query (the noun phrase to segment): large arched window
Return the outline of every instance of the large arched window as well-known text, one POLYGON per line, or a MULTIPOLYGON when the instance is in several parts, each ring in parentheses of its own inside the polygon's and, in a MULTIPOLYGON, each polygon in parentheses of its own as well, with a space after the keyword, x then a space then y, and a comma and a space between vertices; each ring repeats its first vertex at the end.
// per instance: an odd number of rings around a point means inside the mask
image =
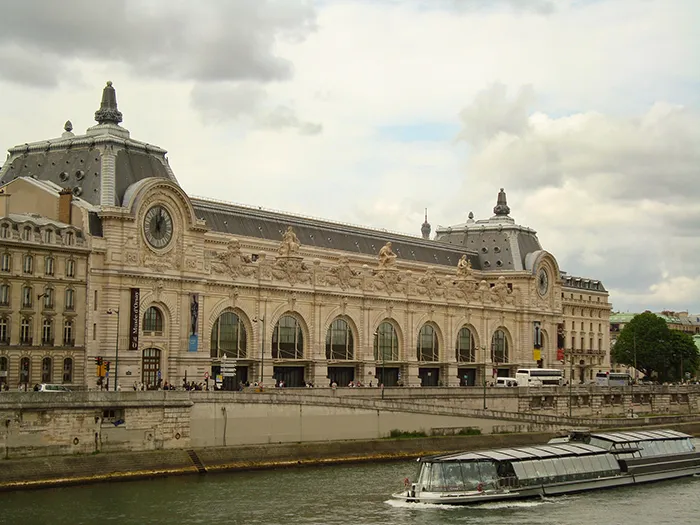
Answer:
POLYGON ((63 332, 63 346, 74 346, 75 342, 74 338, 73 323, 72 319, 68 319, 64 321, 63 332))
POLYGON ((456 358, 458 362, 465 362, 472 363, 476 361, 475 350, 475 342, 474 337, 471 331, 468 327, 464 326, 460 330, 457 336, 456 345, 456 358))
POLYGON ((343 318, 336 318, 331 324, 328 330, 326 340, 326 359, 331 360, 351 360, 354 358, 353 337, 351 329, 348 323, 343 318))
POLYGON ((9 359, 5 356, 0 356, 0 388, 2 388, 5 384, 9 384, 7 375, 9 370, 9 359))
POLYGON ((423 362, 434 362, 439 360, 439 347, 437 333, 433 325, 425 324, 421 329, 418 335, 417 346, 417 360, 423 362))
POLYGON ((163 316, 159 308, 152 306, 146 310, 143 319, 143 332, 163 332, 163 316))
POLYGON ((27 345, 32 345, 32 319, 28 317, 24 317, 21 321, 20 326, 20 344, 27 345))
POLYGON ((54 346, 53 325, 53 319, 49 317, 43 318, 42 327, 42 337, 41 344, 44 346, 54 346))
POLYGON ((509 362, 508 342, 504 331, 499 329, 495 331, 492 338, 491 347, 492 361, 496 364, 509 362))
POLYGON ((73 362, 72 358, 66 357, 63 362, 63 370, 62 383, 73 383, 73 362))
POLYGON ((29 383, 30 375, 30 357, 24 357, 20 359, 19 376, 19 382, 23 384, 29 383))
POLYGON ((272 357, 275 359, 302 359, 304 355, 304 344, 301 326, 297 319, 288 315, 281 317, 274 329, 272 339, 272 357))
POLYGON ((42 375, 41 379, 42 383, 52 383, 52 360, 49 356, 42 359, 42 375))
POLYGON ((399 361, 399 353, 398 336, 395 328, 392 323, 384 320, 379 326, 375 333, 374 350, 374 356, 376 361, 399 361))
POLYGON ((246 329, 240 317, 233 312, 228 311, 221 314, 214 324, 211 335, 211 357, 218 358, 224 356, 235 358, 243 358, 247 357, 247 336, 246 329))

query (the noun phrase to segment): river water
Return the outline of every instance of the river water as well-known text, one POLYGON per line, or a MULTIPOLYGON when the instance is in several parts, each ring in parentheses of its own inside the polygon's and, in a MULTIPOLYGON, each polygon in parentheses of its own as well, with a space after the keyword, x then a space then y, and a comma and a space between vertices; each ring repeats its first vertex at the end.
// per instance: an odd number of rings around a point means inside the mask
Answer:
POLYGON ((700 522, 700 477, 534 501, 483 504, 475 507, 441 506, 392 502, 388 496, 401 488, 404 477, 416 478, 416 461, 403 461, 261 471, 224 473, 127 482, 120 482, 21 492, 0 493, 0 524, 71 525, 102 523, 187 525, 191 524, 340 525, 414 525, 467 524, 570 525, 589 524, 612 525, 682 525, 700 522))

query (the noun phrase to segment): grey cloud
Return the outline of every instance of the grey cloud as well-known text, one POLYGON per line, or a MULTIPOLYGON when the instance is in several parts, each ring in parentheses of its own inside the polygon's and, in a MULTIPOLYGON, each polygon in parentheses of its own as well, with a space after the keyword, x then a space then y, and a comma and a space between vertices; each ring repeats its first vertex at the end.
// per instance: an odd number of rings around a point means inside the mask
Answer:
MULTIPOLYGON (((381 3, 399 6, 404 6, 407 4, 411 4, 423 10, 432 10, 439 9, 448 10, 456 12, 463 12, 483 10, 491 10, 505 7, 520 12, 533 12, 537 14, 548 15, 555 11, 555 2, 552 0, 356 0, 371 4, 381 3)), ((323 3, 334 3, 333 0, 328 0, 323 3)))
POLYGON ((301 121, 293 110, 286 106, 278 106, 271 111, 261 116, 258 120, 258 126, 262 128, 281 130, 286 129, 297 129, 300 135, 316 135, 321 133, 323 128, 321 124, 301 121))
MULTIPOLYGON (((169 0, 97 2, 88 0, 64 0, 53 2, 42 0, 24 0, 4 5, 0 26, 0 50, 14 46, 22 50, 16 60, 28 60, 37 55, 50 57, 58 66, 74 59, 121 61, 145 75, 204 81, 249 80, 265 81, 287 79, 292 73, 292 63, 274 54, 274 43, 279 39, 299 42, 315 29, 315 14, 311 6, 303 0, 252 0, 193 2, 169 0)), ((0 51, 0 78, 16 82, 43 85, 47 82, 38 80, 6 66, 10 62, 0 51)))

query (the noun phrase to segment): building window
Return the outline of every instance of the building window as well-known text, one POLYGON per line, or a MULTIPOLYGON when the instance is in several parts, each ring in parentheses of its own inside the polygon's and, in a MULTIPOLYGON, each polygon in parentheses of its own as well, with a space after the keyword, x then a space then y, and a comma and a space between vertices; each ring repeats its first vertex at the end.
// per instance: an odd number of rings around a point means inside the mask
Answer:
POLYGON ((398 336, 394 325, 388 321, 383 321, 379 326, 375 333, 374 350, 374 357, 376 361, 398 361, 399 357, 399 353, 398 336))
POLYGON ((45 243, 52 243, 53 241, 53 230, 49 229, 46 229, 44 232, 44 239, 45 243))
POLYGON ((504 331, 499 329, 500 330, 496 330, 492 338, 491 348, 492 360, 496 364, 505 363, 509 362, 508 342, 504 331))
POLYGON ((65 358, 63 362, 63 374, 62 381, 65 385, 65 383, 72 383, 73 365, 73 360, 70 358, 65 358))
POLYGON ((43 295, 44 303, 44 309, 51 310, 54 308, 54 292, 53 288, 47 287, 44 291, 43 295))
POLYGON ((161 311, 157 308, 152 306, 147 309, 144 315, 143 320, 143 332, 155 332, 162 333, 163 329, 163 317, 161 311))
POLYGON ((93 341, 96 340, 97 331, 97 327, 96 323, 93 324, 92 337, 93 341))
POLYGON ((74 346, 73 327, 73 320, 65 320, 63 328, 63 346, 74 346))
POLYGON ((31 255, 26 255, 24 256, 23 269, 24 273, 28 274, 32 274, 33 272, 33 256, 31 255))
POLYGON ((576 348, 575 341, 576 343, 576 339, 575 336, 572 336, 571 339, 571 346, 572 350, 576 348))
POLYGON ((10 226, 7 224, 2 224, 0 231, 2 238, 10 238, 11 234, 10 233, 10 226))
POLYGON ((601 351, 602 349, 602 339, 598 339, 598 350, 601 351))
POLYGON ((24 357, 20 359, 19 376, 19 382, 25 385, 29 383, 30 375, 30 357, 24 357))
POLYGON ((65 244, 70 246, 74 244, 74 233, 69 231, 70 232, 66 232, 65 237, 65 244))
POLYGON ((94 296, 93 307, 94 311, 97 311, 98 303, 98 292, 96 289, 94 292, 94 296))
POLYGON ((439 360, 439 344, 436 329, 431 325, 425 323, 418 334, 417 347, 417 358, 419 362, 434 362, 439 360))
POLYGON ((7 317, 2 317, 0 320, 0 344, 9 344, 10 340, 9 335, 9 329, 10 323, 7 317))
POLYGON ((48 257, 45 257, 45 275, 49 276, 53 276, 54 274, 54 258, 50 256, 46 256, 48 257))
POLYGON ((272 337, 272 358, 277 359, 302 359, 304 355, 304 345, 302 329, 297 319, 289 315, 285 315, 279 320, 274 329, 272 337))
POLYGON ((33 291, 32 287, 28 286, 24 286, 22 289, 22 308, 32 308, 33 304, 33 291))
POLYGON ((54 342, 53 337, 53 322, 51 318, 44 318, 42 326, 42 346, 53 346, 54 342))
POLYGON ((246 330, 239 316, 234 313, 229 311, 221 314, 214 324, 211 335, 210 355, 214 358, 219 358, 223 356, 238 358, 245 358, 247 354, 247 335, 246 330))
POLYGON ((52 360, 49 356, 42 359, 42 383, 52 383, 52 360))
POLYGON ((0 270, 3 272, 10 272, 11 270, 11 255, 8 253, 3 253, 1 258, 0 265, 0 270))
POLYGON ((75 277, 75 261, 72 259, 68 259, 66 263, 66 276, 69 277, 75 277))
POLYGON ((327 332, 326 341, 326 359, 331 360, 352 360, 354 357, 354 344, 352 331, 348 323, 343 318, 336 318, 331 324, 327 332))
POLYGON ((458 362, 467 362, 472 363, 476 361, 475 350, 475 344, 474 337, 470 329, 466 326, 461 328, 458 334, 456 344, 456 358, 458 362))
POLYGON ((160 363, 161 351, 156 348, 148 348, 143 350, 142 367, 142 378, 147 387, 157 385, 159 380, 158 374, 160 370, 160 363))
POLYGON ((5 356, 0 356, 0 389, 4 390, 4 386, 9 384, 8 378, 9 370, 9 359, 5 356))
POLYGON ((32 230, 31 226, 26 226, 23 228, 22 235, 22 240, 26 241, 30 241, 31 239, 32 230))
POLYGON ((66 289, 65 294, 65 309, 71 311, 75 309, 75 294, 74 290, 69 288, 70 289, 66 289))
POLYGON ((32 323, 30 318, 24 318, 21 320, 20 331, 20 344, 27 345, 32 345, 32 323))
POLYGON ((580 339, 580 349, 583 350, 585 349, 585 339, 586 338, 582 337, 580 339))
POLYGON ((2 284, 0 287, 0 306, 4 306, 6 307, 10 305, 11 289, 9 284, 2 284))

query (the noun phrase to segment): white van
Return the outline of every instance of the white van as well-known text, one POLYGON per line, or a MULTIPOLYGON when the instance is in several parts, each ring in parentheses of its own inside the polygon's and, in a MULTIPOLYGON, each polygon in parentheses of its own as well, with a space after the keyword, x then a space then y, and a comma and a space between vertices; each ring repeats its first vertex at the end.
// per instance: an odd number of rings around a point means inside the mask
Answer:
POLYGON ((518 383, 517 379, 510 377, 497 377, 496 380, 496 387, 517 387, 518 383))
POLYGON ((51 384, 42 384, 38 385, 38 392, 70 392, 69 388, 63 385, 51 384))

